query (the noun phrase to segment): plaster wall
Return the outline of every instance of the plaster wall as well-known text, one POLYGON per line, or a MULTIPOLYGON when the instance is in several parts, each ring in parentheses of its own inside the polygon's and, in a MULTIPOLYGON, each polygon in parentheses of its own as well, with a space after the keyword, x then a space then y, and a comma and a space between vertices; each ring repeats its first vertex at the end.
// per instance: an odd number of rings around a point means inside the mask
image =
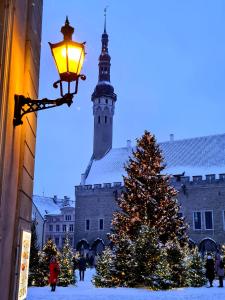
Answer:
POLYGON ((0 107, 0 271, 0 282, 1 300, 13 299, 17 299, 18 287, 18 276, 19 272, 18 268, 21 245, 21 236, 22 230, 30 230, 33 186, 36 132, 36 125, 37 119, 36 114, 33 113, 23 117, 23 125, 15 127, 13 126, 14 104, 14 94, 22 94, 36 99, 38 95, 38 85, 39 71, 42 12, 43 0, 38 0, 29 1, 27 0, 2 0, 0 4, 0 24, 1 28, 0 32, 0 107))

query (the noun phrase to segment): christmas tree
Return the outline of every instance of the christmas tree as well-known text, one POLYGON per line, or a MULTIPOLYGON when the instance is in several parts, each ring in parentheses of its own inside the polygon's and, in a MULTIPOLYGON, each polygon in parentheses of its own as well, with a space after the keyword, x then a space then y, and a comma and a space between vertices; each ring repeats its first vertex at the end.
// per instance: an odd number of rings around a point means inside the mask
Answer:
POLYGON ((115 278, 113 272, 115 271, 114 260, 114 255, 112 251, 109 247, 106 247, 104 251, 102 252, 101 256, 97 258, 96 274, 93 278, 92 283, 97 287, 110 287, 118 285, 112 281, 117 279, 115 278))
POLYGON ((204 261, 201 256, 199 252, 197 247, 195 247, 190 251, 190 255, 188 258, 188 270, 189 276, 188 280, 189 286, 195 287, 199 287, 204 285, 207 281, 205 275, 204 261))
POLYGON ((59 280, 58 285, 65 286, 65 287, 69 285, 70 284, 75 284, 76 280, 74 272, 74 258, 72 249, 68 235, 66 235, 65 241, 60 258, 60 269, 59 280))
MULTIPOLYGON (((177 194, 176 190, 169 185, 170 176, 160 174, 164 170, 163 159, 159 147, 156 143, 155 137, 146 131, 141 139, 137 139, 137 147, 125 168, 127 174, 124 179, 125 190, 117 201, 121 211, 114 213, 112 224, 113 226, 113 233, 109 236, 114 246, 115 256, 115 275, 117 278, 117 285, 122 286, 147 285, 151 288, 156 288, 154 279, 158 276, 154 275, 157 269, 162 250, 167 244, 169 263, 170 267, 175 277, 177 263, 181 271, 183 267, 183 257, 182 252, 187 244, 186 225, 183 219, 178 215, 179 207, 175 198, 177 194), (169 255, 173 248, 169 247, 169 243, 178 245, 173 269, 172 257, 169 255)), ((179 280, 179 287, 185 283, 181 280, 179 280)), ((157 287, 159 287, 160 280, 157 280, 157 287)), ((166 281, 162 277, 162 282, 166 281)))
POLYGON ((153 277, 153 281, 152 288, 157 290, 161 289, 165 290, 171 288, 173 283, 172 280, 172 274, 170 266, 168 261, 167 248, 164 246, 163 245, 160 249, 160 255, 157 263, 156 270, 154 273, 153 277))
POLYGON ((170 280, 171 282, 170 287, 179 287, 188 286, 188 274, 187 259, 189 252, 188 244, 184 245, 181 246, 181 245, 178 240, 174 239, 175 240, 168 241, 166 244, 167 261, 169 265, 170 271, 170 280))
POLYGON ((34 285, 36 285, 36 281, 38 281, 39 277, 38 271, 39 267, 39 254, 38 256, 39 248, 37 238, 36 227, 36 223, 37 222, 33 221, 31 227, 31 241, 30 256, 29 271, 28 284, 29 286, 34 285))
POLYGON ((133 282, 129 282, 129 286, 141 285, 144 286, 153 286, 156 284, 154 283, 155 277, 155 273, 157 269, 160 258, 161 250, 161 246, 158 240, 158 236, 157 232, 155 228, 144 225, 142 225, 140 229, 139 234, 136 239, 133 243, 133 248, 134 250, 132 262, 133 266, 133 282))
POLYGON ((42 251, 39 251, 39 267, 37 271, 38 275, 38 280, 36 281, 36 285, 41 286, 43 286, 48 285, 49 281, 49 267, 50 261, 53 256, 58 256, 58 254, 56 246, 51 239, 49 239, 44 246, 42 251))

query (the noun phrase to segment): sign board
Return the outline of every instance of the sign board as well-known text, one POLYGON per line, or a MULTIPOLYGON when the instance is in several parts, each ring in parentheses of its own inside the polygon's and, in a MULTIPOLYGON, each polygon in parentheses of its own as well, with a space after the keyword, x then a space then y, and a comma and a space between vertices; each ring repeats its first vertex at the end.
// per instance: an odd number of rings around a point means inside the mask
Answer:
POLYGON ((19 271, 19 283, 18 296, 18 300, 22 300, 26 299, 27 293, 28 278, 29 268, 30 249, 31 241, 31 232, 26 231, 22 231, 22 242, 21 253, 19 271))

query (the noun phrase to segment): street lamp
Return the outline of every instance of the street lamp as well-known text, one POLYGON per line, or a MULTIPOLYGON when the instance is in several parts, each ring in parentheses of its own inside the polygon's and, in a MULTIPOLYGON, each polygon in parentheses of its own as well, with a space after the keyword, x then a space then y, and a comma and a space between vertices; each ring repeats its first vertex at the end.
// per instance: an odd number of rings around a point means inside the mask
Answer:
POLYGON ((63 104, 71 105, 73 97, 78 91, 78 82, 80 77, 83 80, 85 80, 87 76, 80 74, 82 67, 85 55, 85 43, 80 43, 72 41, 72 35, 75 29, 69 25, 68 16, 65 22, 65 25, 61 28, 61 32, 64 36, 64 40, 58 43, 54 44, 49 43, 56 65, 59 75, 60 79, 56 81, 53 85, 54 88, 58 88, 60 85, 60 93, 61 97, 54 100, 50 100, 46 98, 39 100, 35 100, 26 97, 22 95, 15 95, 14 97, 15 101, 14 118, 13 122, 15 126, 23 124, 22 118, 25 114, 54 107, 59 106, 63 104), (74 83, 74 89, 72 90, 71 83, 74 83), (64 93, 63 88, 66 88, 66 93, 64 93))

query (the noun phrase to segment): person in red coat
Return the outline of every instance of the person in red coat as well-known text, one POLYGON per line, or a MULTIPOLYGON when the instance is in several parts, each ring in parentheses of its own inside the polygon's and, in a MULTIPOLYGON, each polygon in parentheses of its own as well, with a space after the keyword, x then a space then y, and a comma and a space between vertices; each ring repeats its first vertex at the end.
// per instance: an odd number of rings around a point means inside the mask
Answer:
POLYGON ((54 257, 52 257, 50 262, 49 269, 50 273, 49 282, 51 287, 51 291, 55 291, 56 287, 56 285, 59 273, 59 265, 56 258, 54 257))

